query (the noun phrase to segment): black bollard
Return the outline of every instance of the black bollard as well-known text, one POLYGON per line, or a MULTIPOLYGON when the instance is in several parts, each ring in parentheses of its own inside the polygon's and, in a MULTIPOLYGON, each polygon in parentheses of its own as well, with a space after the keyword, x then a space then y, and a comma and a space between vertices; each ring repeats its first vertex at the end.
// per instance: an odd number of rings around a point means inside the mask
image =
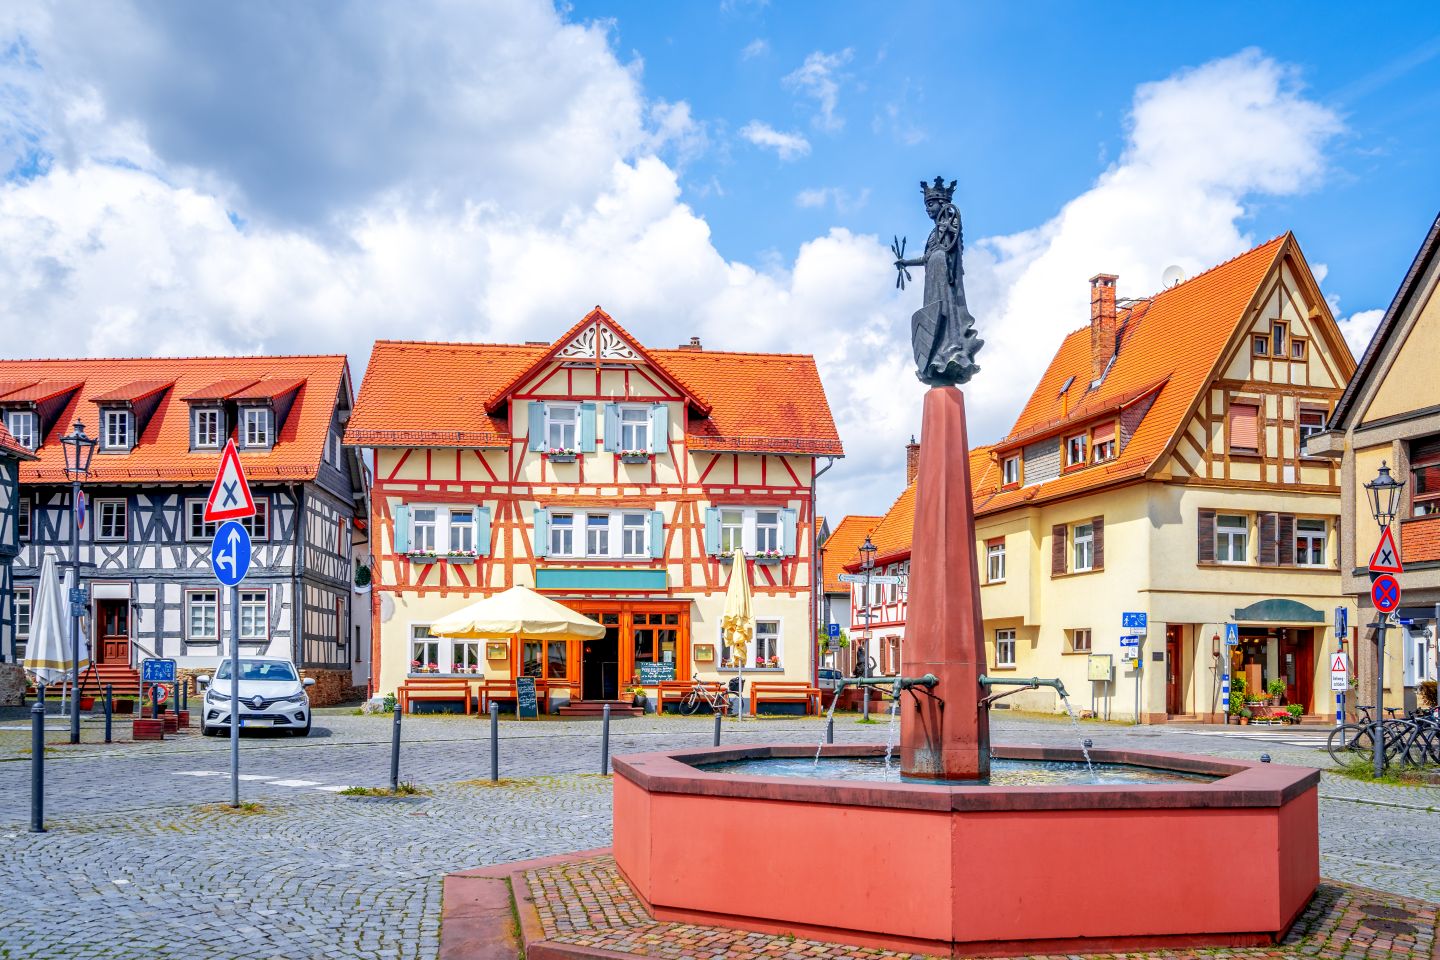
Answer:
POLYGON ((1089 749, 1093 747, 1093 742, 1090 738, 1086 738, 1083 742, 1085 749, 1089 749))
POLYGON ((611 710, 609 703, 603 705, 602 718, 601 763, 601 775, 609 774, 609 741, 611 710))
POLYGON ((106 684, 104 694, 104 742, 108 744, 112 742, 113 701, 113 688, 111 684, 106 684))
POLYGON ((834 724, 833 717, 827 719, 826 728, 826 744, 834 744, 834 724))
POLYGON ((45 744, 44 735, 45 713, 45 685, 37 685, 37 698, 31 709, 32 730, 31 791, 31 814, 30 833, 46 833, 44 826, 44 760, 45 744))
POLYGON ((179 685, 180 705, 180 711, 188 711, 188 697, 189 679, 187 678, 179 685))
POLYGON ((151 689, 152 709, 152 719, 158 719, 160 716, 160 709, 158 685, 152 685, 151 689))
POLYGON ((394 710, 390 771, 390 787, 392 794, 398 791, 402 712, 398 702, 394 710))
POLYGON ((499 703, 492 702, 489 707, 490 719, 490 773, 492 782, 499 782, 499 703))
POLYGON ((721 728, 722 714, 717 711, 714 715, 713 746, 719 747, 721 739, 721 728))

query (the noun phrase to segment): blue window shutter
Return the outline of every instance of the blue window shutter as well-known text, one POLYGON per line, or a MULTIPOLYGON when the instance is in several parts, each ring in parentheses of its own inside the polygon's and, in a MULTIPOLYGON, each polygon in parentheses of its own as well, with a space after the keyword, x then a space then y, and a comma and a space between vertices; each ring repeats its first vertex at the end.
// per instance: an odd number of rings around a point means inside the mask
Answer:
POLYGON ((592 402, 581 402, 580 407, 580 452, 595 452, 596 446, 596 404, 592 402))
POLYGON ((393 517, 394 533, 394 553, 403 555, 409 551, 410 539, 410 508, 406 503, 396 506, 393 517))
POLYGON ((604 450, 613 453, 618 452, 620 448, 620 410, 618 405, 612 403, 605 405, 604 422, 604 450))
POLYGON ((664 524, 663 515, 659 510, 650 512, 649 518, 650 556, 657 559, 664 557, 664 524))
POLYGON ((720 548, 720 509, 711 507, 706 509, 705 530, 705 545, 707 554, 713 556, 718 555, 720 548))
POLYGON ((782 531, 782 551, 785 556, 794 556, 796 552, 797 540, 797 510, 789 508, 780 510, 782 531))
POLYGON ((528 447, 529 451, 543 452, 546 448, 545 427, 545 403, 531 400, 528 405, 528 447))
POLYGON ((491 552, 490 542, 491 538, 491 509, 487 507, 480 507, 475 511, 474 528, 474 539, 477 552, 479 556, 489 556, 491 552))
POLYGON ((535 508, 533 515, 533 543, 534 553, 537 558, 543 558, 548 556, 548 512, 541 508, 535 508))
POLYGON ((663 453, 667 451, 669 412, 668 404, 658 403, 651 407, 650 452, 655 453, 663 453))

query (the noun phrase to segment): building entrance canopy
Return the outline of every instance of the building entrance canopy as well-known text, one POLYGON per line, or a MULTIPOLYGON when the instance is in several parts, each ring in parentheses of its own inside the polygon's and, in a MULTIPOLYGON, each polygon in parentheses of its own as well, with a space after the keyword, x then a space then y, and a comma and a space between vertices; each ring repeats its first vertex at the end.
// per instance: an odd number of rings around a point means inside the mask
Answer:
POLYGON ((1233 620, 1238 623, 1322 624, 1328 622, 1325 613, 1294 600, 1273 598, 1256 602, 1246 607, 1234 609, 1233 620))

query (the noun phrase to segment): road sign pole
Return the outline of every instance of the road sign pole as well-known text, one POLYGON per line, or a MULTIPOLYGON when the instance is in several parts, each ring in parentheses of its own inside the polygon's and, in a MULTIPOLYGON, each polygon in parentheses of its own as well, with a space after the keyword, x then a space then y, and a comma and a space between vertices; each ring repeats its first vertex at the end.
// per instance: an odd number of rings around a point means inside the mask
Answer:
POLYGON ((237 809, 240 805, 239 777, 240 697, 239 693, 240 671, 239 645, 240 639, 240 622, 238 600, 238 587, 233 585, 229 589, 231 632, 231 674, 232 686, 230 712, 230 756, 231 778, 231 806, 237 809))
POLYGON ((1374 745, 1374 775, 1377 781, 1383 776, 1385 763, 1384 733, 1383 728, 1384 663, 1386 631, 1388 627, 1386 614, 1378 614, 1376 626, 1377 630, 1375 685, 1375 732, 1373 737, 1374 745))

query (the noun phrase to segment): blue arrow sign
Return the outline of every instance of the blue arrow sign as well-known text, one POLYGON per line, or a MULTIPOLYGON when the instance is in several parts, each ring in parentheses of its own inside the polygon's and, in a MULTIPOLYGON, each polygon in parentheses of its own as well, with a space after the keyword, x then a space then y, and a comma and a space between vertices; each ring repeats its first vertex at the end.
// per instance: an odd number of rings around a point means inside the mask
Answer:
POLYGON ((218 529, 212 542, 211 557, 212 571, 219 582, 227 586, 234 586, 244 579, 251 564, 251 541, 248 533, 238 521, 231 520, 224 523, 218 529))

